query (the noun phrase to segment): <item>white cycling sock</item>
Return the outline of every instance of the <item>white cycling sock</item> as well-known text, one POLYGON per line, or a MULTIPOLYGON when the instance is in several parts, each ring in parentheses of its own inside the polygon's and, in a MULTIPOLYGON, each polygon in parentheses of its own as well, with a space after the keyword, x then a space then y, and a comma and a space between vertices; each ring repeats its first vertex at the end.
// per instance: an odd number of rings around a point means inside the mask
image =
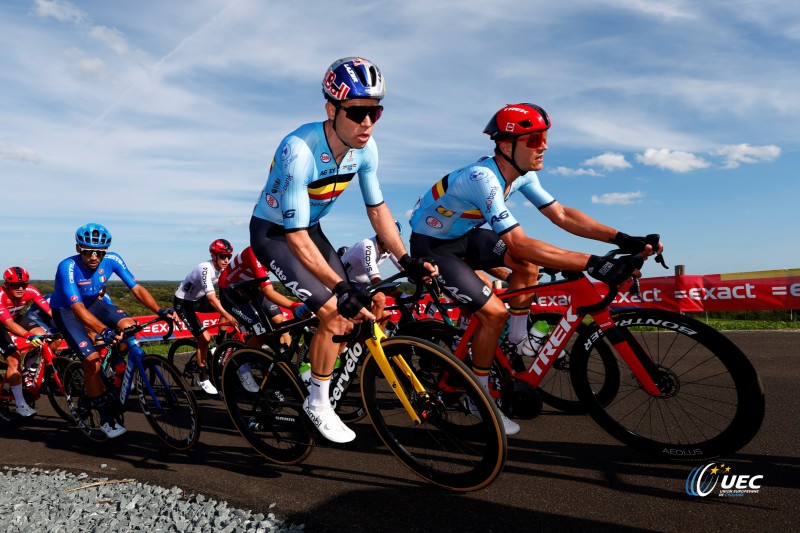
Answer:
POLYGON ((10 386, 11 390, 15 399, 16 406, 21 406, 28 405, 24 398, 22 390, 22 384, 18 384, 20 385, 10 386))
POLYGON ((527 327, 528 323, 529 309, 522 309, 510 308, 510 327, 508 337, 508 341, 513 344, 517 344, 527 337, 527 327))
POLYGON ((309 393, 309 406, 316 411, 320 411, 331 407, 329 396, 329 392, 332 375, 324 376, 321 377, 312 372, 309 393))

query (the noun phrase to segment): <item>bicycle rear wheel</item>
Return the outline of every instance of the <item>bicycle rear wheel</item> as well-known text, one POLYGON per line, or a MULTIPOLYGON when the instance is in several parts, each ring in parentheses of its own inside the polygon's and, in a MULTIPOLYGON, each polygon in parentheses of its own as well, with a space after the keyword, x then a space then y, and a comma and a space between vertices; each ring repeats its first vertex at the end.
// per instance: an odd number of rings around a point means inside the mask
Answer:
POLYGON ((230 339, 222 342, 215 349, 212 355, 209 356, 208 363, 210 378, 215 387, 221 388, 222 372, 225 364, 235 351, 245 347, 245 344, 237 340, 230 339))
POLYGON ((85 390, 84 371, 81 361, 72 361, 64 371, 62 384, 63 384, 70 412, 74 422, 83 433, 90 439, 97 442, 103 442, 109 439, 100 428, 100 416, 97 410, 92 408, 85 390))
POLYGON ((178 371, 190 387, 193 386, 195 377, 199 372, 196 358, 197 346, 196 340, 192 338, 187 338, 174 341, 168 351, 167 359, 178 371))
POLYGON ((201 429, 196 399, 176 368, 162 357, 148 354, 141 359, 145 372, 144 376, 137 372, 135 383, 139 402, 146 419, 161 440, 175 450, 184 451, 191 449, 198 440, 201 429))
POLYGON ((506 459, 506 437, 495 405, 482 386, 478 385, 465 365, 432 343, 412 337, 395 336, 382 342, 383 349, 415 411, 422 423, 418 425, 411 419, 392 388, 383 375, 373 355, 369 355, 363 366, 361 386, 366 410, 373 425, 384 443, 396 457, 418 475, 433 483, 452 490, 461 491, 477 490, 490 484, 501 472, 506 459), (400 367, 401 361, 405 361, 423 385, 427 395, 418 394, 400 367), (465 405, 466 397, 479 409, 480 418, 471 415, 465 405), (442 389, 442 384, 447 387, 449 393, 442 389))
POLYGON ((223 398, 230 417, 237 429, 253 448, 273 463, 286 465, 299 463, 307 457, 312 449, 313 439, 304 424, 302 405, 306 394, 304 388, 286 362, 277 360, 272 351, 243 348, 233 354, 224 367, 222 377, 223 398), (238 374, 242 365, 248 365, 250 373, 260 389, 256 392, 248 392, 238 374))
MULTIPOLYGON (((686 316, 654 309, 631 309, 611 313, 617 329, 630 345, 641 347, 656 365, 658 372, 657 384, 662 393, 659 397, 652 396, 643 389, 631 371, 620 371, 619 391, 611 401, 604 405, 597 400, 594 390, 604 379, 598 353, 609 348, 601 330, 594 323, 577 341, 582 351, 573 353, 571 367, 572 379, 578 396, 589 405, 592 418, 612 436, 634 448, 666 460, 699 461, 735 452, 748 443, 759 430, 764 417, 765 403, 763 388, 755 369, 745 355, 726 337, 709 326, 686 316)), ((614 352, 620 368, 627 368, 625 362, 614 352)))
POLYGON ((47 392, 48 398, 53 408, 57 414, 70 424, 74 424, 75 420, 72 415, 64 388, 64 380, 66 368, 73 362, 70 358, 58 356, 54 359, 52 368, 46 367, 46 376, 47 392))

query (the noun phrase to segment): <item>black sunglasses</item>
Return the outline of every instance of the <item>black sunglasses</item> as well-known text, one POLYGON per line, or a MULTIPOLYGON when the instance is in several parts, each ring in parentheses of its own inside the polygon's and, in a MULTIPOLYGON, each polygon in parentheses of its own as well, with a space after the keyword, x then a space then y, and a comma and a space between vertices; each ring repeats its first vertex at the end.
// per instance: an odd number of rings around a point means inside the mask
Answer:
POLYGON ((232 256, 232 254, 216 254, 217 258, 223 260, 230 260, 232 256))
POLYGON ((106 249, 100 249, 86 248, 80 247, 80 253, 83 257, 90 258, 96 254, 99 259, 102 259, 106 255, 107 251, 106 249))
POLYGON ((355 106, 345 107, 338 103, 334 103, 335 107, 343 111, 348 119, 360 125, 368 115, 374 124, 382 115, 384 109, 382 105, 368 106, 355 106))

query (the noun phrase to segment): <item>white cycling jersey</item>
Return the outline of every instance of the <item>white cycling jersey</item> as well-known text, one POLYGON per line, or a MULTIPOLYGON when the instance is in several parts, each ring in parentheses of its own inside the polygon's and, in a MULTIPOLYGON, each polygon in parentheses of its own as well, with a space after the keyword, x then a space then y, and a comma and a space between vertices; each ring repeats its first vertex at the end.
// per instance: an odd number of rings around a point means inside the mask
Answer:
POLYGON ((215 268, 212 261, 207 261, 197 265, 186 277, 180 285, 175 293, 176 297, 184 300, 193 301, 199 300, 208 293, 214 292, 214 284, 219 279, 220 271, 215 268))
POLYGON ((350 281, 366 285, 369 285, 373 279, 382 276, 379 267, 386 259, 391 259, 395 266, 400 270, 401 268, 394 255, 389 252, 379 253, 377 243, 375 237, 357 242, 342 255, 342 261, 350 281))

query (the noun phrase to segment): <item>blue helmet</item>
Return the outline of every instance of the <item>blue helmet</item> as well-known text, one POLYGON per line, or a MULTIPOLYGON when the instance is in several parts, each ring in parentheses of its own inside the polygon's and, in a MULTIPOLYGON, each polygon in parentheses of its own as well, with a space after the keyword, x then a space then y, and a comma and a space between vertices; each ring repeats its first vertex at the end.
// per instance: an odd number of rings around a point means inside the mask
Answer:
POLYGON ((75 234, 75 239, 77 244, 91 248, 106 248, 110 246, 112 239, 110 232, 103 225, 95 223, 89 223, 78 228, 75 234))
POLYGON ((362 98, 382 99, 385 95, 386 91, 384 79, 378 67, 368 60, 357 57, 346 57, 338 60, 331 65, 324 76, 322 83, 323 94, 327 100, 334 102, 362 98))

